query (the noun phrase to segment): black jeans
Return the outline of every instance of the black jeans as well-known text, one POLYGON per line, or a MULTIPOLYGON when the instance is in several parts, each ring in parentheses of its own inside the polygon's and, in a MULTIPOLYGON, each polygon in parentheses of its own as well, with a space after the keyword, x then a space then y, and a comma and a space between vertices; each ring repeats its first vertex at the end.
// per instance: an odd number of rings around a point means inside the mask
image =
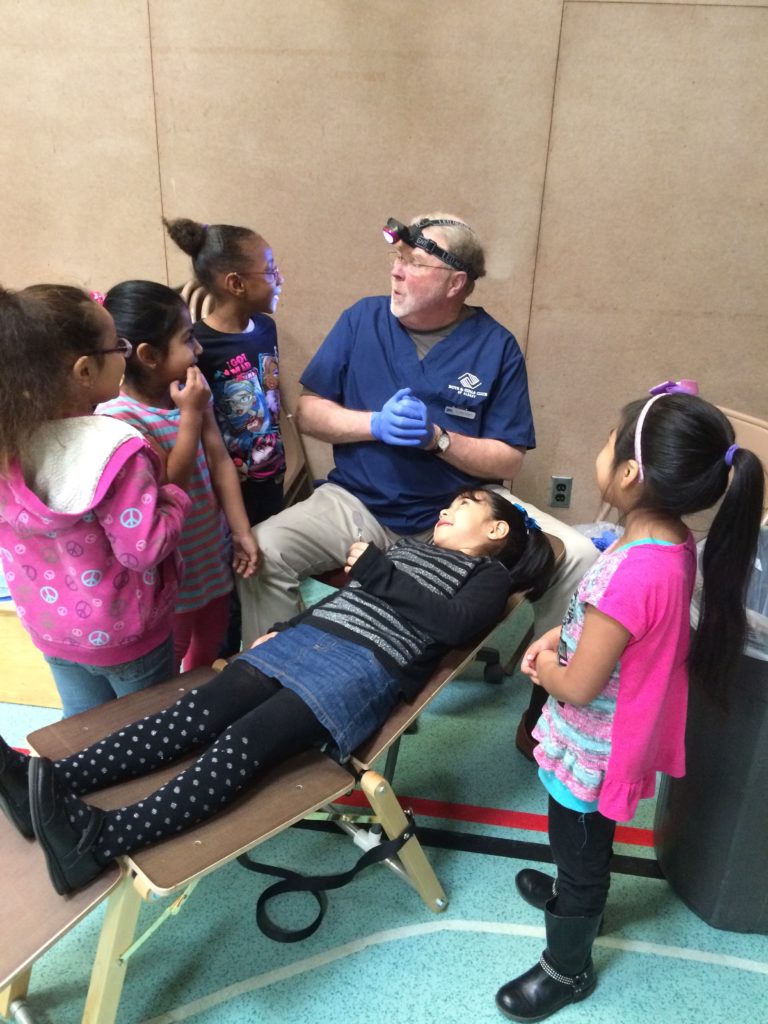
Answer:
MULTIPOLYGON (((250 480, 240 485, 249 522, 252 527, 281 511, 284 507, 282 482, 267 481, 260 483, 250 480)), ((217 656, 228 659, 241 651, 242 639, 241 607, 236 586, 230 595, 230 613, 226 636, 217 656)))
POLYGON ((240 486, 249 522, 252 527, 281 511, 284 507, 283 494, 283 484, 282 477, 278 483, 273 480, 258 482, 249 479, 240 486))
POLYGON ((553 912, 562 917, 593 916, 601 914, 605 906, 610 885, 610 862, 612 855, 616 822, 605 817, 597 811, 588 813, 567 809, 550 796, 548 809, 550 844, 558 872, 558 894, 553 912))

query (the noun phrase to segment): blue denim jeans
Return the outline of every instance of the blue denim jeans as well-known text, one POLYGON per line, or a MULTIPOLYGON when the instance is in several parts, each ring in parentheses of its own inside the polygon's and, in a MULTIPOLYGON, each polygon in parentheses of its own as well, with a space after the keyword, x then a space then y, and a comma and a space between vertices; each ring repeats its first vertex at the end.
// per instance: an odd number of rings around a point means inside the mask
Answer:
POLYGON ((111 666, 94 666, 82 664, 54 656, 44 656, 50 667, 63 707, 63 714, 65 718, 171 678, 174 674, 174 656, 172 640, 170 636, 163 644, 137 659, 111 666))

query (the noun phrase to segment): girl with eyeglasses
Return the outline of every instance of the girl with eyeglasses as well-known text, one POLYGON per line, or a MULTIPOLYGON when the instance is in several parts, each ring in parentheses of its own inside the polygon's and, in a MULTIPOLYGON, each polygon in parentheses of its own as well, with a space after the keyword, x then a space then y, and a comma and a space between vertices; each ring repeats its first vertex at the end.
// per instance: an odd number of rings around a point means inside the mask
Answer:
POLYGON ((182 571, 177 544, 191 503, 183 487, 162 482, 163 463, 142 434, 130 425, 93 416, 94 407, 118 394, 131 344, 118 335, 111 315, 96 301, 76 287, 44 284, 13 292, 0 288, 0 558, 19 619, 50 666, 66 717, 168 678, 173 670, 171 623, 182 571))
POLYGON ((185 566, 173 620, 175 668, 188 670, 212 664, 219 653, 228 628, 233 579, 232 570, 246 578, 256 570, 258 551, 244 507, 237 473, 225 448, 212 410, 210 389, 197 364, 202 347, 194 337, 188 308, 177 292, 159 283, 136 280, 115 285, 106 295, 103 306, 112 316, 119 334, 131 341, 133 350, 125 364, 125 378, 119 395, 99 405, 97 412, 125 421, 149 437, 165 456, 168 479, 187 489, 193 503, 178 545, 185 566))
POLYGON ((280 404, 277 333, 273 318, 284 282, 269 244, 257 233, 247 228, 221 224, 206 225, 184 218, 164 222, 170 237, 191 259, 195 278, 207 289, 213 301, 213 310, 192 328, 203 349, 198 362, 213 392, 215 413, 226 446, 238 472, 249 520, 252 527, 283 508, 282 485, 286 461, 279 426, 280 404))

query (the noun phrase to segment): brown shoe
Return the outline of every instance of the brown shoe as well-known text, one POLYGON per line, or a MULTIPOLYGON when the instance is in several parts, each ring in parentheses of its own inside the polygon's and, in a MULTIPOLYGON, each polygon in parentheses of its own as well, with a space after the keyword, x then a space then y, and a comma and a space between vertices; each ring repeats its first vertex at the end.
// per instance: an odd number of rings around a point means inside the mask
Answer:
POLYGON ((515 745, 518 751, 528 760, 535 763, 533 752, 538 742, 531 734, 528 729, 526 722, 526 715, 524 712, 517 727, 515 739, 515 745))

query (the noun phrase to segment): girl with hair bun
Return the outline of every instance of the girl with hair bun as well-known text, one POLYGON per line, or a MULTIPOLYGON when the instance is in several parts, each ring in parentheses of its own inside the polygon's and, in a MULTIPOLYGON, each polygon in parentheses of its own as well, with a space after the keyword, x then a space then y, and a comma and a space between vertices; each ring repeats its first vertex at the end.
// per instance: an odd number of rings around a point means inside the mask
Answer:
POLYGON ((284 451, 279 428, 280 405, 277 334, 273 318, 284 280, 268 243, 252 229, 222 224, 206 225, 184 218, 164 222, 170 237, 191 259, 195 276, 214 298, 213 311, 192 328, 203 349, 198 362, 213 392, 215 414, 226 446, 238 472, 249 522, 253 526, 283 508, 282 486, 285 467, 284 451))

